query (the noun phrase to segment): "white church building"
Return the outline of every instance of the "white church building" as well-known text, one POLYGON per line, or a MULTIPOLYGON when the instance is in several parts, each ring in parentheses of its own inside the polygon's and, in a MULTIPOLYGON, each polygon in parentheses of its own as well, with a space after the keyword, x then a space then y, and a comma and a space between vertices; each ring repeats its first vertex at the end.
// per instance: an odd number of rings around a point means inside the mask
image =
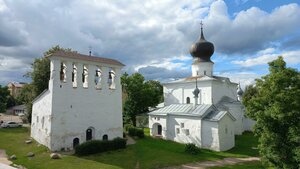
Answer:
POLYGON ((71 150, 77 145, 89 140, 97 139, 98 140, 109 140, 114 138, 123 136, 122 107, 122 91, 120 81, 121 69, 124 65, 116 60, 85 55, 73 52, 66 52, 60 51, 46 57, 50 58, 50 70, 51 72, 48 91, 47 89, 33 101, 31 131, 31 137, 41 144, 45 145, 52 151, 71 150))
POLYGON ((250 130, 255 122, 244 116, 244 107, 241 102, 243 92, 239 84, 231 82, 229 78, 217 76, 214 75, 213 68, 214 63, 210 59, 214 52, 214 44, 205 40, 201 26, 201 35, 198 41, 192 45, 190 52, 193 57, 192 70, 192 76, 163 84, 164 100, 164 107, 155 110, 149 113, 149 122, 150 134, 155 137, 160 137, 164 139, 171 140, 182 143, 193 143, 199 147, 219 151, 225 151, 234 147, 235 143, 235 135, 240 135, 246 130, 250 130))

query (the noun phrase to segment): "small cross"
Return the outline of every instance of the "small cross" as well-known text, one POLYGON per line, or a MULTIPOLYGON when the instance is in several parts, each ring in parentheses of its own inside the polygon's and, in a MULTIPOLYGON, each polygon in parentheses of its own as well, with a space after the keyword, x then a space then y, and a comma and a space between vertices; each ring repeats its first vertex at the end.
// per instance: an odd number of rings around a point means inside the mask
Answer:
POLYGON ((203 27, 203 23, 201 19, 200 26, 201 24, 201 30, 203 27))

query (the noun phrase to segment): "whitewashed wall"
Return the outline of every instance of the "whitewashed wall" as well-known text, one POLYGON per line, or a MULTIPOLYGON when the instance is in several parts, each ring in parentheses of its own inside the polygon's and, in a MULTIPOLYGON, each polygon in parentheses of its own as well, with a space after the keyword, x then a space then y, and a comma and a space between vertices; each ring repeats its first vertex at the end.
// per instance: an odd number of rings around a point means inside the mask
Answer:
MULTIPOLYGON (((51 141, 50 146, 46 145, 53 151, 64 149, 73 149, 73 138, 79 138, 81 143, 86 141, 86 130, 91 127, 94 128, 94 139, 98 139, 102 140, 103 135, 108 135, 108 139, 112 139, 116 137, 122 137, 123 133, 122 115, 122 107, 120 77, 121 75, 120 68, 113 65, 108 65, 99 63, 68 59, 61 60, 60 58, 52 57, 51 60, 51 78, 49 82, 49 91, 52 92, 53 97, 49 107, 52 107, 51 112, 51 124, 50 135, 51 141), (116 89, 110 90, 108 84, 108 77, 109 67, 113 67, 116 74, 116 89), (102 73, 101 90, 96 90, 94 79, 96 66, 101 67, 102 73), (67 65, 67 75, 66 82, 60 82, 60 64, 62 60, 67 65), (87 66, 89 70, 88 79, 88 88, 83 88, 82 79, 83 64, 87 66), (72 75, 72 64, 75 63, 77 67, 77 87, 73 88, 71 79, 72 75)), ((43 110, 36 105, 37 109, 34 110, 35 114, 42 114, 43 110)), ((44 100, 44 98, 40 98, 45 102, 50 102, 44 100)), ((41 140, 39 137, 37 141, 41 140)), ((42 134, 40 137, 44 137, 42 134)))
POLYGON ((227 96, 235 100, 237 100, 236 94, 236 90, 237 84, 233 83, 231 83, 225 80, 224 82, 222 81, 213 81, 212 86, 212 90, 213 104, 217 104, 221 99, 222 97, 227 96))
POLYGON ((233 121, 229 116, 227 113, 219 122, 219 132, 218 130, 220 146, 218 151, 225 151, 230 149, 234 147, 235 145, 235 136, 234 131, 235 129, 233 121))
POLYGON ((202 123, 202 147, 205 148, 217 151, 221 150, 220 149, 219 139, 218 126, 218 122, 209 121, 205 120, 203 120, 202 123))
POLYGON ((244 120, 244 125, 243 123, 244 127, 244 130, 247 131, 253 131, 253 128, 256 122, 253 120, 249 118, 245 117, 244 120))
POLYGON ((49 147, 51 146, 51 139, 50 135, 51 129, 51 122, 52 118, 51 113, 52 108, 51 104, 52 98, 52 94, 48 89, 48 91, 44 93, 41 97, 34 101, 32 109, 32 113, 31 132, 31 137, 33 138, 40 143, 49 147))
POLYGON ((150 135, 153 136, 157 136, 158 131, 157 130, 157 125, 161 125, 162 127, 162 133, 161 137, 165 139, 167 139, 167 116, 155 115, 149 115, 149 121, 150 135))
MULTIPOLYGON (((178 103, 182 104, 186 104, 186 98, 189 97, 190 99, 190 103, 194 103, 195 102, 193 92, 196 86, 196 82, 186 82, 184 83, 174 83, 164 84, 164 98, 165 106, 172 104, 176 104, 178 103)), ((200 90, 198 101, 199 104, 212 104, 211 93, 211 81, 198 81, 198 87, 200 90)))
POLYGON ((238 103, 233 103, 231 104, 225 104, 229 109, 229 111, 233 116, 236 120, 234 122, 234 131, 236 135, 241 135, 243 133, 244 129, 244 113, 242 104, 238 103))
POLYGON ((178 116, 170 115, 168 119, 168 139, 171 140, 182 143, 193 143, 197 145, 199 147, 201 147, 201 119, 198 117, 182 116, 178 116), (189 134, 186 134, 185 130, 189 130, 189 134), (179 133, 176 132, 177 127, 179 129, 179 133), (185 124, 184 125, 182 128, 181 123, 185 124))

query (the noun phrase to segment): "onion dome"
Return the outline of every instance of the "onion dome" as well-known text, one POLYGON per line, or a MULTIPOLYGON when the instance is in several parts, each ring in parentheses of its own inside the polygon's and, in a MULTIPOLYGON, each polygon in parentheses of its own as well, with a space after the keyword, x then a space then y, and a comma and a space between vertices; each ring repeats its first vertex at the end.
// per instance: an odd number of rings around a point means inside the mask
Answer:
POLYGON ((237 94, 240 96, 242 96, 244 92, 243 91, 240 86, 240 84, 239 82, 237 89, 237 94))
POLYGON ((190 53, 194 58, 198 58, 200 62, 201 61, 206 62, 211 62, 210 57, 213 55, 214 51, 214 47, 213 43, 206 41, 204 37, 202 23, 201 21, 201 35, 198 41, 192 45, 190 49, 190 53))
POLYGON ((193 92, 194 96, 194 98, 198 98, 198 96, 200 92, 200 91, 197 85, 197 77, 196 80, 196 87, 193 92))

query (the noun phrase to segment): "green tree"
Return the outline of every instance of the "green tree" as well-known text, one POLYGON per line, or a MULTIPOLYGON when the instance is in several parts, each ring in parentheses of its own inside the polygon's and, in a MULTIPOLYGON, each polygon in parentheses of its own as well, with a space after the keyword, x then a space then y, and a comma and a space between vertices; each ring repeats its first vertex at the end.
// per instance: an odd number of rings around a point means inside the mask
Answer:
POLYGON ((57 45, 44 52, 44 57, 35 59, 32 65, 32 71, 27 73, 25 76, 31 77, 32 81, 31 83, 24 92, 22 91, 23 94, 22 99, 27 106, 28 115, 28 119, 31 123, 31 118, 32 102, 34 98, 41 94, 44 90, 48 89, 48 85, 50 78, 50 60, 45 56, 47 56, 54 53, 58 51, 75 52, 77 52, 69 48, 63 48, 58 45, 57 45), (26 97, 28 98, 23 98, 26 97))
MULTIPOLYGON (((242 101, 243 102, 243 106, 244 105, 249 108, 251 108, 247 105, 249 105, 249 101, 253 98, 257 96, 257 88, 253 85, 249 85, 247 86, 246 86, 242 101)), ((252 111, 246 111, 246 116, 254 120, 256 120, 255 114, 250 114, 254 112, 252 111)))
POLYGON ((147 112, 149 107, 153 107, 155 106, 162 101, 162 93, 163 95, 162 87, 158 81, 145 81, 144 77, 140 74, 139 73, 135 73, 130 76, 126 73, 121 77, 121 82, 124 94, 127 97, 122 97, 125 99, 124 104, 124 122, 126 123, 130 123, 135 126, 136 126, 136 115, 141 114, 147 112))
POLYGON ((259 148, 262 159, 263 162, 276 168, 285 169, 296 169, 300 168, 300 92, 300 72, 291 68, 287 68, 282 56, 277 59, 269 63, 269 69, 270 73, 260 79, 256 80, 255 94, 247 100, 245 105, 247 113, 256 118, 256 122, 254 132, 259 138, 259 148))
POLYGON ((9 87, 2 87, 0 84, 0 112, 4 113, 6 110, 7 106, 7 102, 10 94, 8 88, 9 87))

